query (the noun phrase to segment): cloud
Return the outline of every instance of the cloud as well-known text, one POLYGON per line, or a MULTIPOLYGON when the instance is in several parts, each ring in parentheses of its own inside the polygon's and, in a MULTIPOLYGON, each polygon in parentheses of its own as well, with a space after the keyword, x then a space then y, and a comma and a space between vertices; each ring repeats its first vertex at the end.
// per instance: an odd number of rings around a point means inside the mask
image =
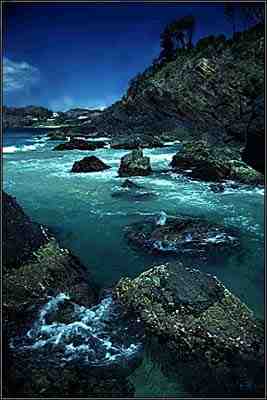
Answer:
POLYGON ((40 72, 38 68, 32 66, 26 62, 22 61, 23 62, 15 62, 5 57, 3 59, 3 86, 4 92, 8 93, 25 90, 29 88, 38 84, 40 80, 40 72))

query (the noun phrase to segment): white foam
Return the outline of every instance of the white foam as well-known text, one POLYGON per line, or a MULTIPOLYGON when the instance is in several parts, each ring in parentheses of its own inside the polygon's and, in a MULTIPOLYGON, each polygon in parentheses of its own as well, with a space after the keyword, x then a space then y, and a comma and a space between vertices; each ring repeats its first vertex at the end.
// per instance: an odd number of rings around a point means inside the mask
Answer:
POLYGON ((9 153, 24 152, 37 150, 37 149, 45 146, 45 143, 37 143, 32 145, 14 146, 9 146, 3 147, 3 153, 9 153))

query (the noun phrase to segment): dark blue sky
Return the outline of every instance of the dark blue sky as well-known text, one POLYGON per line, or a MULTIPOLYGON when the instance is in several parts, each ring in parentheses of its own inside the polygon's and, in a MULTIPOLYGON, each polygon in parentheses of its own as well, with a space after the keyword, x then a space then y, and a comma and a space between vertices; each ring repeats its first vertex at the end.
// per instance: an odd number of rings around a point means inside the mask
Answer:
POLYGON ((184 4, 158 3, 114 3, 110 4, 68 3, 10 3, 4 5, 4 103, 10 106, 20 106, 32 104, 42 105, 55 110, 76 107, 104 107, 119 99, 127 88, 129 80, 148 66, 159 53, 159 37, 166 24, 176 18, 192 13, 197 19, 195 39, 212 34, 224 33, 228 37, 231 33, 231 26, 225 19, 223 12, 223 4, 188 3, 184 4))

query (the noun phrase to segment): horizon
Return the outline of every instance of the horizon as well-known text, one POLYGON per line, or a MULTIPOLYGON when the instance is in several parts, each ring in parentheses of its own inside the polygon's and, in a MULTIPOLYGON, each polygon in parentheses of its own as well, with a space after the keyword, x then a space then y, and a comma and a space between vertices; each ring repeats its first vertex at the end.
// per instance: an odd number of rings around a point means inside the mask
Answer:
POLYGON ((3 5, 3 20, 4 24, 3 43, 4 106, 18 108, 33 105, 55 111, 66 111, 73 108, 96 109, 104 110, 120 99, 126 91, 131 79, 146 69, 160 53, 160 34, 167 24, 176 17, 192 14, 196 19, 196 30, 193 42, 210 35, 224 34, 228 38, 232 36, 232 26, 224 17, 223 3, 208 4, 201 2, 190 4, 159 3, 155 4, 141 3, 114 3, 90 4, 78 3, 51 4, 37 3, 33 4, 9 3, 3 5), (51 21, 57 21, 54 25, 51 21))

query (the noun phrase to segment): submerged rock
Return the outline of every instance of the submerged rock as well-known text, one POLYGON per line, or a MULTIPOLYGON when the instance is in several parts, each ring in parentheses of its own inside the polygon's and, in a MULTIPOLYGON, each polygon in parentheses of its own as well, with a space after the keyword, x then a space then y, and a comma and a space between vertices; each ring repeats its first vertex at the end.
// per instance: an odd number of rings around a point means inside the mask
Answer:
POLYGON ((212 184, 209 186, 211 190, 215 193, 220 193, 224 191, 225 189, 223 184, 217 183, 219 184, 212 184))
POLYGON ((131 153, 127 154, 121 158, 121 162, 118 173, 120 177, 127 176, 146 176, 151 174, 152 170, 150 165, 150 161, 149 157, 147 157, 143 156, 143 151, 139 149, 137 150, 133 150, 131 153))
POLYGON ((4 269, 9 269, 13 267, 18 267, 29 259, 34 251, 47 242, 47 236, 43 228, 34 222, 25 214, 23 210, 18 204, 15 198, 2 191, 3 219, 3 239, 2 244, 3 256, 2 260, 4 269))
POLYGON ((102 161, 96 157, 94 156, 90 156, 82 159, 78 161, 74 162, 71 172, 77 173, 86 172, 96 172, 105 170, 111 168, 111 167, 107 165, 102 161))
POLYGON ((223 284, 214 277, 192 268, 186 268, 180 264, 162 265, 149 269, 134 279, 122 278, 114 290, 115 295, 126 309, 130 311, 145 327, 147 342, 146 346, 150 351, 153 359, 159 362, 165 374, 178 374, 191 393, 200 393, 206 395, 236 395, 253 393, 262 395, 264 391, 264 324, 256 319, 247 306, 225 288, 223 284))
POLYGON ((126 179, 122 184, 121 186, 124 188, 135 189, 142 189, 142 186, 139 185, 132 181, 128 179, 126 179))
POLYGON ((165 254, 180 254, 185 252, 198 255, 199 253, 204 254, 213 254, 214 250, 219 251, 236 247, 239 243, 236 232, 231 229, 221 226, 213 224, 199 218, 185 217, 168 218, 165 213, 158 218, 152 218, 129 225, 125 228, 125 236, 129 243, 146 251, 165 254))
POLYGON ((128 190, 118 190, 120 191, 116 191, 111 194, 111 197, 115 198, 119 198, 130 201, 143 201, 150 200, 156 198, 156 194, 155 194, 151 192, 138 191, 128 190))

